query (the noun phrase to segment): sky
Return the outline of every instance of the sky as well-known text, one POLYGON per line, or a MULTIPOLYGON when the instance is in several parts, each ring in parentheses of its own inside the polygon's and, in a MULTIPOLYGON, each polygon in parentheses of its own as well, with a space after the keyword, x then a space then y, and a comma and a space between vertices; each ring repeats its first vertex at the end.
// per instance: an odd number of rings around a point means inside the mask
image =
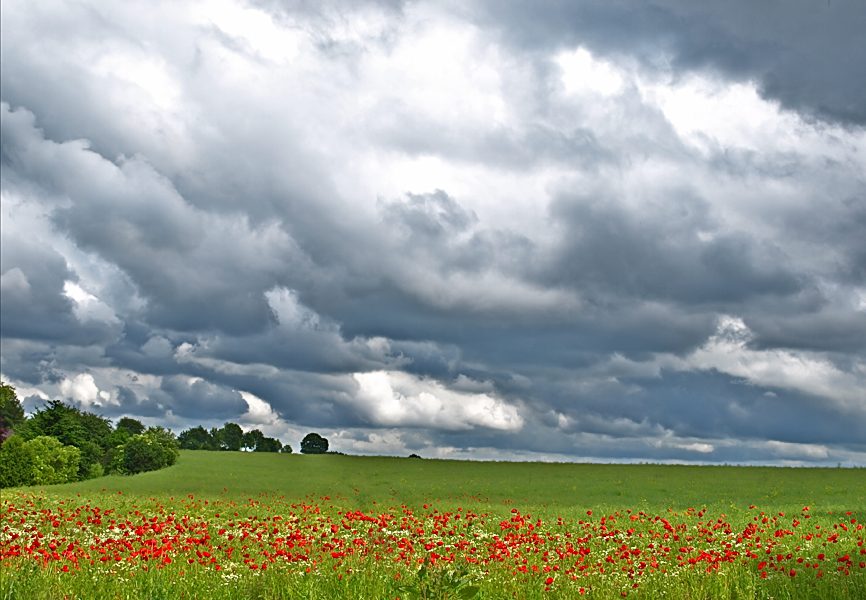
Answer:
POLYGON ((860 0, 736 0, 704 3, 687 0, 470 0, 466 1, 328 0, 99 1, 5 0, 0 5, 0 190, 2 194, 0 372, 31 412, 53 398, 114 419, 127 416, 174 430, 236 422, 294 446, 311 430, 326 436, 333 450, 351 453, 490 460, 827 465, 866 465, 866 75, 866 5, 860 0))

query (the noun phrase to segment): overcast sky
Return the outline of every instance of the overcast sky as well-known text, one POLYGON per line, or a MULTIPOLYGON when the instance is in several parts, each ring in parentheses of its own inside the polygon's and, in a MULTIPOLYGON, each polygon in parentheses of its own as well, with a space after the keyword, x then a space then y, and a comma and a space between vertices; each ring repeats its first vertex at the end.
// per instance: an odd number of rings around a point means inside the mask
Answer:
POLYGON ((2 122, 2 379, 16 387, 28 412, 54 397, 115 419, 125 415, 175 430, 234 421, 294 445, 310 430, 326 436, 334 450, 356 453, 487 459, 866 465, 866 36, 866 4, 859 0, 582 0, 509 0, 426 2, 334 0, 100 1, 2 0, 2 122))

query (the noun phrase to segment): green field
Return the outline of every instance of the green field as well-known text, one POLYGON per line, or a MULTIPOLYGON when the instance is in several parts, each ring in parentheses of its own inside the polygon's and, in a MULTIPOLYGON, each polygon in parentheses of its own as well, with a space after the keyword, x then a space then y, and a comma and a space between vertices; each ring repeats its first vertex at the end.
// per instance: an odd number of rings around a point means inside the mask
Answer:
POLYGON ((866 471, 861 469, 474 462, 383 457, 184 451, 174 467, 129 477, 109 477, 46 488, 3 490, 4 551, 1 598, 171 598, 175 597, 278 598, 414 598, 411 587, 428 598, 467 597, 473 591, 476 598, 623 598, 866 598, 866 551, 859 516, 866 513, 866 471), (416 573, 425 556, 437 563, 421 581, 416 573), (175 559, 155 565, 156 557, 175 559), (463 581, 456 573, 467 567, 463 581), (45 550, 49 538, 56 548, 45 550))
POLYGON ((678 510, 689 508, 764 505, 791 510, 810 504, 822 510, 866 509, 866 469, 760 467, 487 462, 349 456, 181 451, 181 457, 174 467, 130 477, 111 477, 50 487, 54 494, 78 494, 106 490, 141 495, 167 494, 241 497, 273 492, 291 498, 316 497, 329 494, 342 496, 347 507, 367 509, 374 503, 418 505, 428 501, 448 501, 473 496, 492 506, 508 501, 532 508, 648 508, 656 512, 671 508, 678 510))

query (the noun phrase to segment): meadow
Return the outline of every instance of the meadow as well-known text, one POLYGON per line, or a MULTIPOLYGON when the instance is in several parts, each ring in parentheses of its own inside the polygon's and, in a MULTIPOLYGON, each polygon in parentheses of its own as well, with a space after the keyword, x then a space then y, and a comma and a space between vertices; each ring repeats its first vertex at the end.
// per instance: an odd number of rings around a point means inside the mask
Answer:
POLYGON ((108 477, 56 486, 2 490, 0 557, 0 598, 369 598, 374 599, 467 598, 866 598, 866 550, 861 516, 866 508, 866 473, 861 469, 469 462, 402 458, 183 451, 175 466, 127 477, 108 477))

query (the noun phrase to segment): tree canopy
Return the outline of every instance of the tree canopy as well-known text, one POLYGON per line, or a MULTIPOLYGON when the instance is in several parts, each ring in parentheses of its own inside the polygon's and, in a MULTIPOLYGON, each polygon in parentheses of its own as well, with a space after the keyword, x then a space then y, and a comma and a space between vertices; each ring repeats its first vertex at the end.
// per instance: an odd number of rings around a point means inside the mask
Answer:
POLYGON ((313 432, 305 436, 301 443, 301 453, 306 454, 322 454, 327 452, 329 447, 328 440, 317 433, 313 432))

